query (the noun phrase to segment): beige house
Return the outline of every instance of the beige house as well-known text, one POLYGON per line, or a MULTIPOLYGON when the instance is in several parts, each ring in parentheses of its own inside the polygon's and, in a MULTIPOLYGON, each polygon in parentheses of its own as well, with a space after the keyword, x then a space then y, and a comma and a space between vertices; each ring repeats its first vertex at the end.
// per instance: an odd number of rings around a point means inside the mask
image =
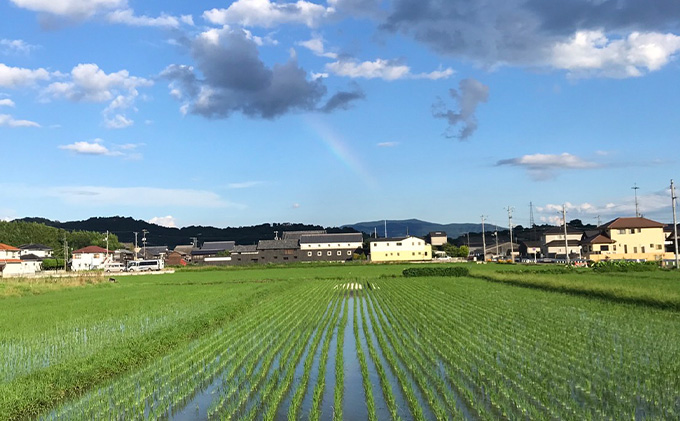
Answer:
POLYGON ((370 257, 371 261, 376 262, 403 261, 423 261, 432 259, 432 246, 420 238, 412 236, 406 237, 371 239, 370 244, 370 257))
POLYGON ((566 256, 567 248, 570 256, 581 256, 581 249, 580 242, 582 238, 583 232, 579 230, 569 227, 567 227, 566 239, 567 240, 565 245, 565 233, 564 226, 559 226, 551 228, 544 232, 541 238, 541 248, 540 252, 542 256, 552 258, 562 257, 566 256))
POLYGON ((628 217, 615 219, 599 227, 599 233, 590 237, 582 239, 584 257, 592 261, 609 260, 633 260, 652 261, 673 258, 673 253, 665 253, 665 242, 666 238, 663 230, 664 224, 641 217, 628 217))
POLYGON ((442 231, 433 231, 435 232, 430 232, 426 237, 429 241, 432 246, 441 246, 447 243, 448 239, 446 232, 442 231))

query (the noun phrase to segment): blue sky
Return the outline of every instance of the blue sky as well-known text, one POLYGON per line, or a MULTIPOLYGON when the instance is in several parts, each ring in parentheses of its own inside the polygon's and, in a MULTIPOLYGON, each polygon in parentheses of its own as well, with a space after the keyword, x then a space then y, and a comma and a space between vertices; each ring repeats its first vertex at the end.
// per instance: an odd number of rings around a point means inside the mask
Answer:
POLYGON ((478 222, 483 214, 490 223, 507 224, 506 206, 514 208, 514 224, 529 225, 529 202, 533 202, 535 222, 559 223, 561 204, 567 204, 567 218, 593 223, 635 214, 634 184, 643 215, 664 222, 671 222, 670 178, 678 178, 677 146, 680 139, 680 3, 675 1, 609 0, 492 0, 484 2, 422 0, 230 1, 40 0, 0 0, 0 160, 2 168, 0 219, 40 216, 60 220, 123 215, 171 226, 206 225, 239 226, 271 222, 303 222, 331 226, 368 220, 417 218, 439 223, 478 222))

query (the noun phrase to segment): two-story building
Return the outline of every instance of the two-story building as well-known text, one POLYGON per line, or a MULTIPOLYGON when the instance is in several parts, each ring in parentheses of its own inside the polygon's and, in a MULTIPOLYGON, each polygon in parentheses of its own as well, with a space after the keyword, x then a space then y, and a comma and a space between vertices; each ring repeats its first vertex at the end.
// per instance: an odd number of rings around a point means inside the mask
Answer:
POLYGON ((370 260, 374 262, 405 261, 423 261, 432 259, 432 246, 423 239, 412 236, 405 237, 370 239, 370 260))
POLYGON ((309 234, 301 235, 299 241, 302 261, 345 261, 352 260, 354 253, 359 252, 363 244, 363 235, 360 233, 334 233, 330 234, 309 234))
POLYGON ((556 226, 545 231, 541 237, 541 250, 540 252, 543 257, 554 258, 564 258, 568 252, 571 258, 581 256, 581 251, 580 242, 583 235, 583 231, 567 226, 566 237, 565 243, 565 231, 564 226, 556 226))
POLYGON ((666 236, 664 232, 664 224, 642 217, 625 217, 612 220, 599 227, 599 233, 586 238, 582 240, 584 257, 592 261, 609 260, 628 260, 655 261, 673 258, 673 253, 666 253, 665 246, 666 236))
POLYGON ((98 246, 88 246, 74 251, 73 250, 71 264, 71 270, 76 271, 92 270, 103 269, 105 263, 107 263, 113 260, 113 252, 98 246))
POLYGON ((432 246, 436 247, 441 246, 447 243, 448 239, 446 232, 442 231, 432 231, 434 232, 429 232, 427 236, 426 237, 426 241, 428 241, 432 246))
POLYGON ((3 277, 14 276, 18 276, 23 274, 22 263, 20 257, 20 249, 6 244, 0 243, 0 273, 3 277))

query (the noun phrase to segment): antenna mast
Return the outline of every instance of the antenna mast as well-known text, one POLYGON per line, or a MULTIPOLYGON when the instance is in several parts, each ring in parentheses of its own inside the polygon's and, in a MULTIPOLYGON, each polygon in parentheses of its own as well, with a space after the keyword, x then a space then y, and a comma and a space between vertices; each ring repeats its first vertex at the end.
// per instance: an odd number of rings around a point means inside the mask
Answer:
POLYGON ((634 186, 630 189, 633 189, 635 193, 635 210, 636 214, 635 215, 636 217, 640 217, 639 207, 637 194, 637 190, 641 189, 634 182, 634 186))
POLYGON ((675 195, 675 189, 673 180, 671 178, 671 187, 670 185, 672 201, 673 221, 674 244, 675 258, 675 265, 676 269, 680 269, 680 258, 678 252, 678 236, 676 214, 676 201, 677 197, 675 195))

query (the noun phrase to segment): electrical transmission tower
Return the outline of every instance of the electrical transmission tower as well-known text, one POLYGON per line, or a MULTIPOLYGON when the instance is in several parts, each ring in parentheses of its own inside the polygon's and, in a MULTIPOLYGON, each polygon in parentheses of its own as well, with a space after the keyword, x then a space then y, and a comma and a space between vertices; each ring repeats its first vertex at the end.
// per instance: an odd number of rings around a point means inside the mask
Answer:
POLYGON ((634 186, 630 189, 633 189, 635 193, 635 215, 636 217, 640 217, 639 207, 637 194, 637 190, 641 189, 634 182, 634 186))

